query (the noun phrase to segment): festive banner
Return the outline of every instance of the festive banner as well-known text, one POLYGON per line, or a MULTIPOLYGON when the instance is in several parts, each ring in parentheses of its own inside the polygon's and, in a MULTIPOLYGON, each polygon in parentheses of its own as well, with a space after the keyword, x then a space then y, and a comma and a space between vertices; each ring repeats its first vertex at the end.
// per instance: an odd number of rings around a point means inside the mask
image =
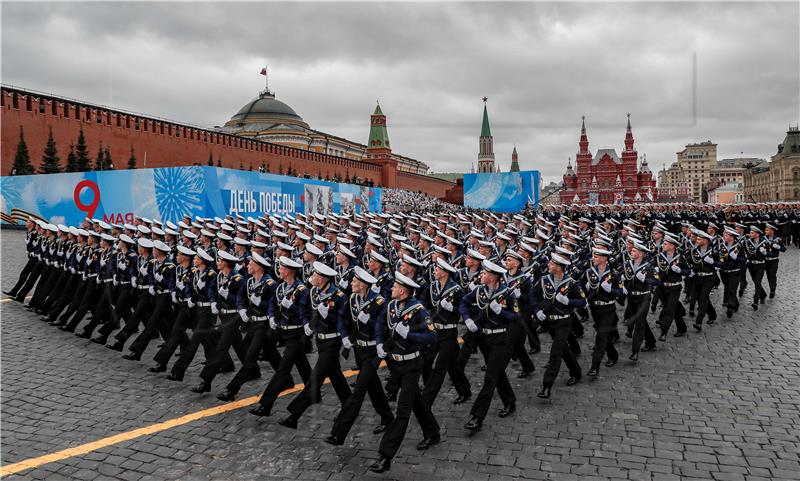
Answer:
POLYGON ((0 219, 4 223, 18 223, 30 215, 58 224, 77 225, 86 217, 101 219, 111 223, 132 223, 134 216, 139 216, 174 222, 181 220, 183 216, 220 217, 230 214, 239 214, 245 217, 269 214, 311 214, 381 212, 381 189, 263 173, 202 166, 183 167, 85 172, 2 177, 0 219))
POLYGON ((523 171, 517 172, 469 174, 464 175, 464 205, 468 207, 487 209, 497 212, 517 212, 523 210, 527 203, 531 203, 534 207, 538 205, 539 199, 540 176, 539 171, 523 171))

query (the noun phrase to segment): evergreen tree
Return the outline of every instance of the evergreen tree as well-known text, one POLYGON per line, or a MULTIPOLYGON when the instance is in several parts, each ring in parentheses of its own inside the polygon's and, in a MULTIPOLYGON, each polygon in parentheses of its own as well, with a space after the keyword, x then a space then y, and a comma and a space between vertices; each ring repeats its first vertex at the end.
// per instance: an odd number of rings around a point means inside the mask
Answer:
POLYGON ((135 169, 136 167, 136 161, 137 161, 134 150, 133 146, 131 144, 130 158, 129 156, 128 163, 128 169, 135 169))
POLYGON ((207 163, 208 166, 214 166, 214 163, 213 158, 211 152, 209 152, 209 155, 207 163))
POLYGON ((91 169, 91 167, 88 150, 82 128, 81 128, 77 142, 76 149, 76 167, 77 165, 76 171, 87 171, 91 169))
POLYGON ((20 128, 20 136, 12 169, 15 175, 29 175, 35 173, 34 168, 30 162, 29 153, 24 137, 22 125, 20 128))
POLYGON ((222 160, 221 155, 219 158, 218 156, 217 163, 217 167, 222 167, 222 160))
POLYGON ((351 181, 349 174, 349 169, 346 173, 346 176, 344 182, 349 184, 351 181))
POLYGON ((51 127, 47 142, 39 169, 39 173, 47 174, 48 173, 57 173, 61 172, 59 161, 60 160, 57 154, 56 144, 54 140, 51 127))
POLYGON ((102 143, 100 141, 98 151, 93 168, 91 169, 98 171, 105 170, 104 156, 104 152, 102 143))
POLYGON ((67 172, 78 172, 77 159, 75 152, 74 146, 71 142, 65 170, 67 172))
POLYGON ((113 162, 109 147, 107 145, 104 152, 105 156, 104 155, 105 164, 105 169, 109 170, 113 170, 114 168, 113 162))
POLYGON ((244 170, 243 165, 243 163, 241 159, 240 158, 239 170, 244 170))

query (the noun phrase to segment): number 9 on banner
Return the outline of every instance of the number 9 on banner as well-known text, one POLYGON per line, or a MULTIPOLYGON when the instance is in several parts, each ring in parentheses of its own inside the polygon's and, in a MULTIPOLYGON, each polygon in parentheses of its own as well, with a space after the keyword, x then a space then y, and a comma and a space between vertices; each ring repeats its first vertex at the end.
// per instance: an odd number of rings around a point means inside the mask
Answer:
POLYGON ((99 188, 95 182, 90 180, 83 180, 77 184, 74 191, 74 203, 79 210, 85 212, 87 217, 92 218, 100 201, 100 192, 99 188), (91 190, 93 195, 90 203, 87 204, 81 201, 81 194, 84 188, 91 190))

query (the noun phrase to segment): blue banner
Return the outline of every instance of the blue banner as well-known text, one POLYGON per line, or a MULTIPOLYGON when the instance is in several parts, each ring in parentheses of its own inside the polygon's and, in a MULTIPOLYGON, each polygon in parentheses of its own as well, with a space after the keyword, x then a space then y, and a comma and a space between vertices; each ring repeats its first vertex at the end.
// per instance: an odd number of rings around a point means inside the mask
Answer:
POLYGON ((185 216, 220 217, 230 214, 239 214, 245 217, 269 214, 311 214, 380 212, 382 189, 349 184, 328 182, 271 174, 202 166, 180 167, 2 177, 0 212, 4 223, 16 223, 31 215, 56 224, 77 225, 86 217, 101 219, 111 223, 132 223, 135 215, 176 223, 185 216))
POLYGON ((464 206, 485 209, 497 212, 518 212, 524 209, 527 203, 531 203, 534 207, 538 206, 539 198, 540 176, 539 171, 522 171, 518 172, 464 174, 464 206))

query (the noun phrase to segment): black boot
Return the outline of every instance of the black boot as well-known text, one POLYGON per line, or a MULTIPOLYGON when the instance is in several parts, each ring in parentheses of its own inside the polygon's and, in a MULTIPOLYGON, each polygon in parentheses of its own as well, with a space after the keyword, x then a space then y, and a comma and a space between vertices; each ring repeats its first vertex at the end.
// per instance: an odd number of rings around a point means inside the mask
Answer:
POLYGON ((291 414, 278 421, 278 425, 279 424, 285 427, 293 429, 297 429, 297 426, 298 418, 291 414))
POLYGON ((217 395, 217 399, 221 400, 222 401, 229 402, 235 400, 236 396, 236 393, 229 389, 225 389, 225 390, 217 395))
POLYGON ((381 455, 378 460, 370 466, 369 471, 377 473, 382 473, 387 471, 391 469, 391 459, 387 458, 381 455))
POLYGON ((474 432, 478 430, 482 427, 482 420, 474 416, 472 416, 469 420, 464 426, 467 429, 473 432, 474 432))
POLYGON ((199 385, 193 388, 191 388, 191 391, 197 393, 203 393, 210 392, 211 390, 211 383, 205 380, 203 380, 199 385))
POLYGON ((168 367, 164 364, 156 364, 158 365, 149 368, 147 372, 156 373, 166 372, 167 368, 168 367))
POLYGON ((551 389, 548 385, 542 388, 542 389, 537 395, 537 397, 544 399, 546 399, 550 398, 551 394, 551 389))

